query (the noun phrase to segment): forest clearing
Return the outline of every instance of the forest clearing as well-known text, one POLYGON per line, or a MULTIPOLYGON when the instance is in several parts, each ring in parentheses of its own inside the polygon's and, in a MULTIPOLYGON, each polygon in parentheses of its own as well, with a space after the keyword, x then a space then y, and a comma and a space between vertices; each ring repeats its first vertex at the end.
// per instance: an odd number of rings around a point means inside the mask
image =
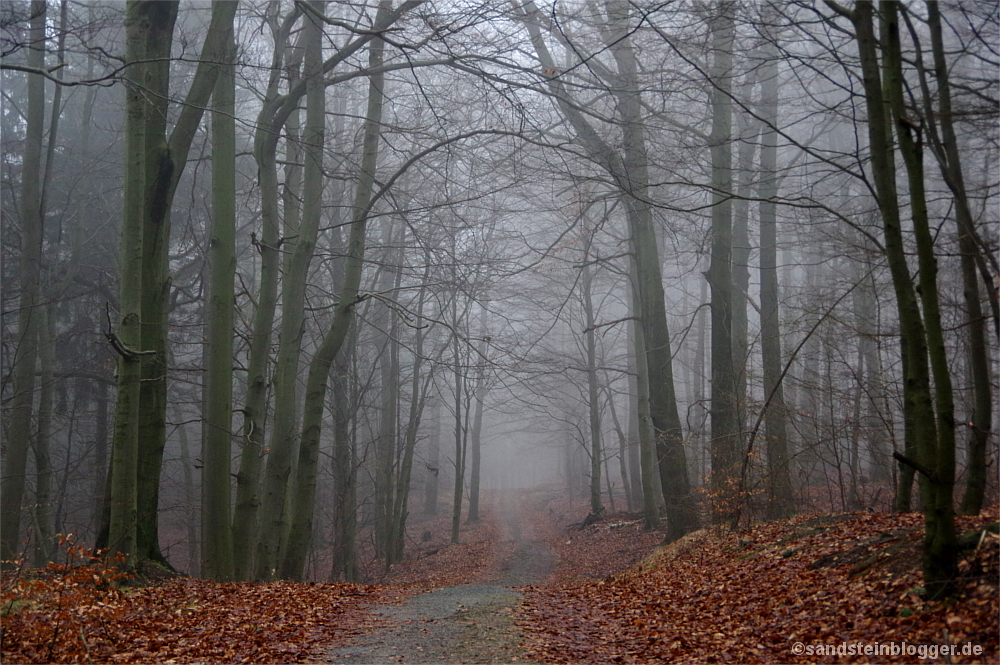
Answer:
MULTIPOLYGON (((427 540, 373 584, 219 583, 180 577, 119 590, 96 584, 93 575, 42 576, 37 584, 4 584, 2 658, 5 663, 85 662, 130 663, 252 662, 257 663, 663 663, 920 662, 995 663, 1000 655, 1000 629, 997 622, 1000 547, 995 510, 959 521, 967 543, 963 550, 958 594, 948 603, 925 602, 921 597, 919 514, 823 514, 760 525, 737 534, 703 529, 667 547, 657 547, 663 532, 642 530, 638 514, 614 514, 587 526, 569 521, 587 506, 555 497, 552 492, 534 491, 518 498, 502 497, 485 510, 481 524, 464 526, 462 545, 427 540), (958 645, 954 658, 848 654, 843 647, 877 645, 958 645), (794 643, 842 647, 831 656, 792 653, 794 643), (446 597, 406 613, 397 609, 445 590, 446 597), (469 600, 456 590, 489 591, 499 598, 469 600), (519 563, 518 552, 529 541, 534 549, 519 563), (965 645, 982 647, 978 654, 960 652, 965 645)), ((448 528, 441 519, 422 522, 421 529, 448 528)))

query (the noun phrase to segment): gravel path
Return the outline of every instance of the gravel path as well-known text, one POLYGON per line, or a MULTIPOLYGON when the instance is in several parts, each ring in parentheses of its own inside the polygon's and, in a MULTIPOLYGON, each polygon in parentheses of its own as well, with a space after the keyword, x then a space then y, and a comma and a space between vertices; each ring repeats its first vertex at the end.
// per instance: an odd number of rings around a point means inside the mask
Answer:
POLYGON ((389 619, 389 625, 357 638, 329 653, 331 663, 497 663, 528 662, 519 645, 523 638, 513 621, 512 612, 522 595, 512 587, 541 583, 552 572, 555 557, 544 541, 534 540, 530 524, 519 519, 514 497, 501 498, 498 510, 502 522, 514 543, 513 554, 500 565, 503 573, 499 584, 480 584, 440 587, 421 594, 399 605, 379 607, 373 611, 389 619))

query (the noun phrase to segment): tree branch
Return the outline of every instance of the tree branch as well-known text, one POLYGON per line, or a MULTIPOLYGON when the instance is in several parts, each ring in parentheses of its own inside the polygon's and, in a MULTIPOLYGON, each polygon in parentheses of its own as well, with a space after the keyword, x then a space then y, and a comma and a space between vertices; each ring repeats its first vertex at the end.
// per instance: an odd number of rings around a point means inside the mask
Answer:
POLYGON ((916 470, 933 482, 938 482, 938 474, 918 462, 907 457, 903 454, 894 450, 893 455, 894 459, 916 470))

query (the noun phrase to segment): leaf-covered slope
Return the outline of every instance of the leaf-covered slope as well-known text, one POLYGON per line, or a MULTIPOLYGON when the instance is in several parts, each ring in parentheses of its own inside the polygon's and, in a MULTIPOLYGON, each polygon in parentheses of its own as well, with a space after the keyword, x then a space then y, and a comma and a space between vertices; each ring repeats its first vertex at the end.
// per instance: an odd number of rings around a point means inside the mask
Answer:
MULTIPOLYGON (((914 645, 958 645, 951 662, 998 663, 998 537, 988 532, 963 554, 959 597, 947 604, 925 603, 920 596, 919 552, 923 521, 919 515, 856 514, 796 519, 758 526, 747 534, 722 536, 704 530, 660 550, 638 566, 602 581, 579 586, 528 590, 519 621, 528 636, 529 653, 543 662, 917 662, 918 655, 903 652, 893 656, 891 643, 914 645), (876 655, 857 652, 878 643, 887 654, 876 655), (979 655, 962 654, 964 646, 983 648, 979 655), (834 648, 832 656, 819 653, 829 645, 834 648)), ((983 527, 992 517, 959 518, 964 531, 983 527)))

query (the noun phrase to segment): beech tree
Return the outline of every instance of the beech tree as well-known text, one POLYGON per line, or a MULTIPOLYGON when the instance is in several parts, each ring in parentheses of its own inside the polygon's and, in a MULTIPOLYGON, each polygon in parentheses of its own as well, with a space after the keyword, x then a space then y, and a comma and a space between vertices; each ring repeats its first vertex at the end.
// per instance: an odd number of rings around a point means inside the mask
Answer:
POLYGON ((655 437, 660 478, 668 515, 670 538, 675 539, 696 528, 699 522, 690 487, 680 421, 674 390, 670 340, 667 326, 659 259, 648 194, 648 178, 643 125, 641 121, 641 93, 637 79, 637 64, 629 39, 631 10, 627 3, 609 2, 606 7, 608 16, 603 38, 617 65, 617 72, 607 72, 609 85, 619 104, 623 151, 619 153, 610 147, 580 111, 562 80, 555 75, 559 72, 541 32, 541 14, 533 3, 524 4, 522 18, 543 71, 551 72, 546 82, 552 97, 589 158, 605 170, 619 188, 626 206, 632 248, 636 263, 636 287, 650 383, 650 414, 655 437))
POLYGON ((230 473, 232 450, 233 339, 235 267, 236 186, 235 69, 235 41, 229 29, 212 100, 212 175, 213 217, 209 244, 211 277, 206 315, 206 354, 208 360, 204 385, 205 393, 202 493, 202 576, 226 580, 234 578, 231 518, 231 488, 230 473))
POLYGON ((170 50, 178 3, 135 0, 126 6, 128 80, 126 137, 127 149, 125 220, 122 226, 122 263, 119 331, 108 333, 120 357, 118 401, 113 448, 111 514, 108 545, 127 556, 166 562, 159 550, 157 521, 160 472, 165 439, 167 352, 166 304, 170 277, 167 256, 170 243, 170 207, 194 137, 218 76, 217 64, 224 56, 237 2, 217 3, 213 8, 212 19, 196 73, 172 131, 166 136, 167 110, 169 106, 170 50))
MULTIPOLYGON (((26 130, 21 179, 21 242, 17 355, 13 362, 13 396, 10 407, 11 419, 7 435, 9 443, 5 460, 0 529, 0 556, 4 569, 12 566, 20 552, 20 525, 27 467, 27 458, 31 436, 39 330, 42 319, 39 301, 42 257, 41 164, 45 112, 44 81, 37 73, 28 78, 28 106, 26 110, 26 130)), ((31 5, 31 17, 27 66, 39 70, 45 67, 45 42, 46 3, 42 0, 34 0, 31 5)))
POLYGON ((830 1, 826 4, 851 20, 856 33, 869 117, 868 129, 873 170, 884 231, 886 256, 892 275, 900 320, 904 362, 904 401, 910 405, 910 420, 918 458, 896 454, 901 463, 920 472, 920 485, 925 517, 923 569, 929 596, 935 598, 946 595, 957 572, 957 551, 953 499, 955 468, 954 409, 950 371, 943 338, 937 279, 937 259, 927 214, 920 128, 910 121, 904 95, 900 21, 896 2, 883 2, 879 4, 880 31, 876 34, 873 2, 861 1, 850 11, 830 1), (919 289, 910 276, 902 233, 903 223, 893 161, 897 146, 905 164, 909 187, 911 215, 919 267, 919 289))

